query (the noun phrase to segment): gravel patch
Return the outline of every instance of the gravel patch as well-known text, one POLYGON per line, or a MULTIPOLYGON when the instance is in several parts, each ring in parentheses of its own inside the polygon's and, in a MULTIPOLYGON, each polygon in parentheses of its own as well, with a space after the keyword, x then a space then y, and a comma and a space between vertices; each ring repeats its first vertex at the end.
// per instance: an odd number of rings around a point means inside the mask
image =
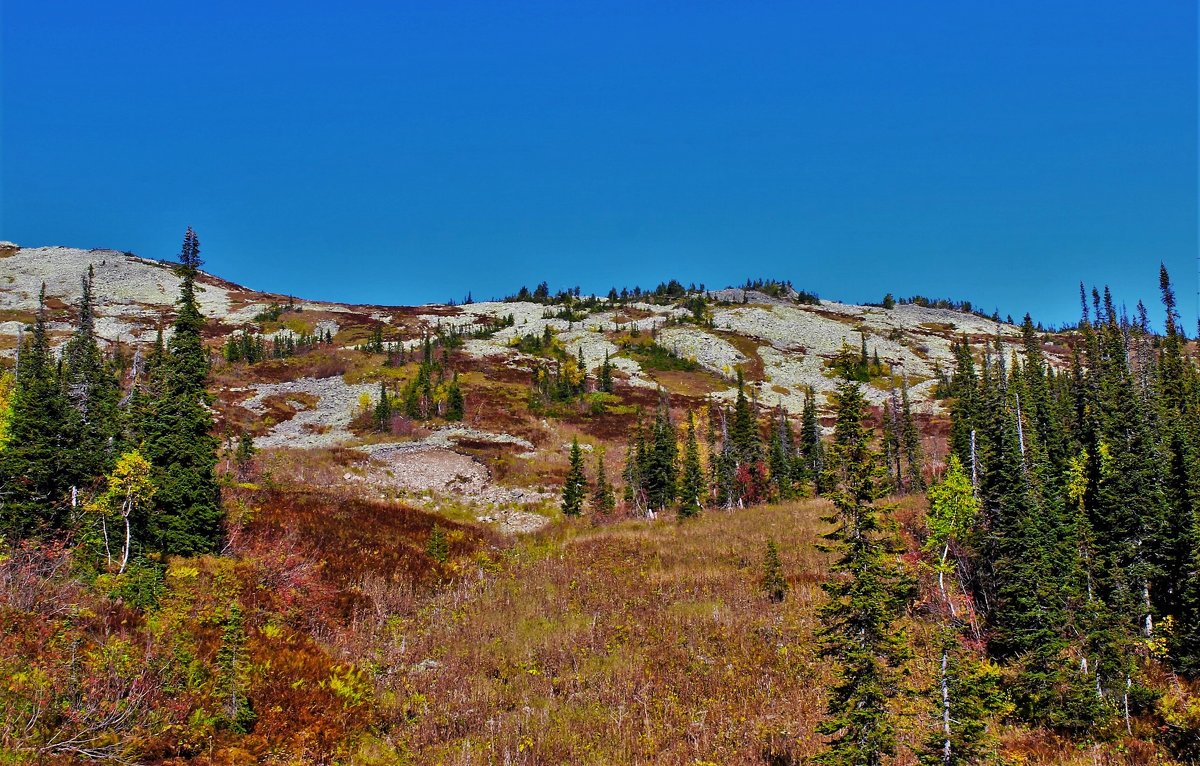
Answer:
POLYGON ((354 437, 348 428, 357 408, 360 395, 373 393, 377 387, 367 384, 348 385, 341 377, 306 378, 280 383, 255 385, 253 389, 256 393, 240 406, 260 414, 265 412, 264 401, 267 397, 278 394, 308 394, 317 397, 317 403, 313 408, 296 413, 292 418, 274 426, 268 434, 255 440, 257 446, 268 447, 314 448, 334 446, 354 437))

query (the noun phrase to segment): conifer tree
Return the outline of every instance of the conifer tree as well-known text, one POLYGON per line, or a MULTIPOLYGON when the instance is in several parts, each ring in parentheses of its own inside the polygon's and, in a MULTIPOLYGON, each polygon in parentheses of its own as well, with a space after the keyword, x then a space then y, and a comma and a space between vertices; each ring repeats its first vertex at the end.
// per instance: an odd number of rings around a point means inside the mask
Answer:
POLYGON ((782 500, 790 499, 794 494, 793 476, 794 474, 792 457, 793 447, 793 438, 786 411, 780 406, 777 414, 769 456, 770 479, 777 497, 782 500))
POLYGON ((561 508, 564 515, 569 516, 579 516, 582 512, 587 483, 581 449, 577 437, 572 440, 569 462, 569 468, 563 490, 561 508))
POLYGON ((64 437, 69 453, 64 480, 80 491, 107 473, 115 461, 121 427, 118 409, 119 385, 111 367, 106 361, 96 339, 94 321, 93 273, 90 266, 88 272, 81 280, 81 296, 78 326, 64 349, 62 382, 70 407, 67 411, 64 437))
POLYGON ((674 502, 678 486, 678 448, 676 431, 671 419, 667 402, 663 397, 658 408, 651 436, 641 469, 648 507, 653 510, 664 510, 674 502))
POLYGON ((612 366, 608 352, 606 351, 604 360, 600 368, 598 382, 598 388, 601 392, 608 393, 613 393, 613 385, 612 366))
POLYGON ((625 465, 622 475, 624 484, 623 497, 627 507, 635 511, 642 511, 645 506, 645 494, 643 468, 646 462, 647 448, 642 413, 640 409, 636 413, 634 428, 625 454, 625 465))
POLYGON ((769 538, 766 545, 763 567, 763 574, 760 586, 772 601, 781 602, 785 599, 788 588, 788 584, 784 576, 776 542, 773 538, 769 538))
POLYGON ((721 422, 721 448, 714 462, 714 479, 716 491, 716 502, 722 507, 731 508, 741 503, 740 493, 737 484, 738 459, 733 441, 730 436, 728 427, 729 415, 727 408, 721 407, 719 411, 721 422))
POLYGON ((385 382, 381 382, 380 385, 378 399, 373 414, 376 430, 381 432, 385 432, 391 429, 392 405, 391 396, 387 390, 385 382))
POLYGON ((900 415, 900 435, 899 446, 902 451, 906 467, 906 473, 905 478, 908 491, 919 491, 924 489, 923 458, 920 433, 913 416, 906 375, 901 386, 900 415))
POLYGON ((440 525, 436 521, 432 528, 426 547, 426 554, 435 561, 440 564, 444 564, 449 558, 449 543, 444 531, 440 525))
POLYGON ((164 350, 156 350, 148 367, 149 379, 140 401, 133 435, 142 442, 145 456, 152 466, 155 488, 154 510, 147 519, 148 529, 136 531, 139 539, 147 540, 152 549, 167 554, 192 555, 216 551, 220 546, 222 514, 219 489, 215 477, 217 439, 210 434, 213 426, 205 384, 208 372, 208 353, 201 338, 204 321, 196 297, 196 282, 200 264, 198 239, 189 227, 180 256, 180 293, 173 333, 164 350))
POLYGON ((251 434, 243 431, 238 440, 235 456, 235 463, 237 467, 238 477, 244 481, 248 475, 251 462, 257 451, 251 434))
POLYGON ((743 373, 739 368, 737 374, 737 397, 735 401, 731 436, 738 465, 757 463, 762 460, 762 446, 756 418, 752 406, 746 397, 743 373))
POLYGON ((11 540, 62 529, 68 521, 70 480, 67 422, 69 405, 58 377, 58 364, 51 358, 43 284, 32 334, 21 351, 7 428, 8 440, 0 455, 0 534, 11 540))
POLYGON ((706 493, 703 467, 701 462, 699 446, 696 435, 694 417, 689 410, 687 422, 682 474, 679 495, 681 503, 679 513, 680 517, 691 517, 702 510, 706 493))
POLYGON ((607 477, 604 450, 600 449, 597 456, 596 473, 591 501, 593 512, 602 517, 608 517, 615 509, 615 498, 613 488, 607 477))
POLYGON ((465 400, 458 382, 458 377, 456 372, 452 378, 447 394, 445 419, 452 421, 461 421, 464 416, 465 400))
POLYGON ((857 384, 846 380, 838 389, 838 416, 832 449, 836 483, 829 494, 836 510, 828 519, 836 525, 826 536, 828 548, 836 554, 835 569, 841 576, 822 585, 830 600, 821 610, 822 625, 819 633, 822 655, 833 661, 837 680, 829 692, 828 717, 817 730, 831 736, 827 749, 815 761, 830 766, 878 766, 895 752, 895 728, 888 711, 889 702, 900 692, 896 670, 905 656, 905 637, 896 624, 911 597, 911 584, 889 554, 875 504, 883 490, 882 473, 870 445, 870 434, 865 415, 865 403, 857 384))
POLYGON ((244 734, 252 730, 257 718, 246 694, 246 689, 249 685, 250 662, 247 648, 244 621, 240 605, 235 602, 230 606, 222 631, 220 647, 215 658, 220 672, 218 691, 225 724, 233 733, 244 734))
POLYGON ((799 449, 801 460, 801 474, 803 479, 814 483, 814 492, 822 495, 825 489, 823 478, 825 472, 824 459, 824 446, 822 442, 814 391, 810 387, 806 390, 803 410, 799 449))

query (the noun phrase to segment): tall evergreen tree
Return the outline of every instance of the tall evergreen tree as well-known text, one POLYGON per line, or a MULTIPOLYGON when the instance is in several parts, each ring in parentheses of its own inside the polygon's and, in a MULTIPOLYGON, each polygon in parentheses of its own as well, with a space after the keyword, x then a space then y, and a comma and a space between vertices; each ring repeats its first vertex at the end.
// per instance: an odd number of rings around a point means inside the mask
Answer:
POLYGON ((58 366, 51 355, 46 316, 45 289, 43 284, 31 337, 21 350, 8 424, 8 440, 0 454, 0 534, 11 540, 39 533, 53 532, 64 528, 69 518, 70 454, 67 425, 69 405, 58 377, 58 366))
POLYGON ((813 482, 816 494, 823 494, 825 487, 823 481, 825 471, 824 446, 822 440, 814 391, 810 386, 806 391, 805 395, 799 444, 799 453, 801 460, 801 479, 813 482))
POLYGON ((651 509, 664 510, 673 504, 678 487, 678 447, 676 430, 671 420, 669 408, 664 396, 658 408, 642 471, 648 506, 651 509))
POLYGON ((392 412, 392 398, 388 391, 385 383, 381 381, 379 389, 379 394, 373 415, 375 422, 375 427, 377 431, 384 432, 390 430, 391 426, 392 412))
POLYGON ((561 509, 565 516, 579 516, 583 510, 583 503, 587 488, 587 483, 581 449, 577 437, 573 439, 570 452, 568 473, 563 488, 561 509))
POLYGON ((591 501, 593 513, 605 517, 611 514, 615 508, 615 498, 613 488, 607 476, 604 451, 600 449, 597 456, 596 473, 591 501))
POLYGON ((762 460, 762 446, 756 417, 752 406, 745 394, 745 386, 743 372, 739 369, 737 373, 737 395, 733 412, 731 437, 738 466, 756 463, 762 460))
POLYGON ((703 467, 701 461, 693 414, 689 410, 687 422, 682 474, 679 495, 681 503, 679 513, 680 517, 691 517, 702 510, 706 493, 703 467))
POLYGON ((775 493, 782 501, 794 497, 793 438, 790 423, 785 410, 779 407, 773 431, 769 456, 770 479, 775 493))
POLYGON ((828 493, 836 509, 828 519, 836 525, 825 537, 836 556, 835 568, 840 576, 822 585, 830 599, 821 610, 822 625, 819 633, 822 654, 833 661, 837 679, 828 694, 828 717, 817 730, 832 737, 827 750, 814 760, 828 766, 879 766, 895 752, 895 727, 888 710, 890 701, 899 694, 898 667, 906 655, 904 635, 896 624, 911 598, 912 585, 890 554, 875 506, 884 489, 882 473, 870 445, 870 431, 866 422, 865 403, 857 384, 845 380, 838 390, 838 415, 832 450, 837 485, 828 493))
POLYGON ((78 326, 63 351, 63 385, 70 407, 67 411, 66 438, 71 453, 68 462, 68 474, 64 479, 77 489, 83 489, 108 473, 115 461, 121 427, 118 409, 119 384, 112 368, 106 361, 95 337, 93 285, 93 274, 91 267, 82 279, 78 326))
POLYGON ((445 419, 451 421, 459 421, 463 420, 465 407, 465 400, 458 381, 457 372, 452 377, 447 393, 445 419))
POLYGON ((137 531, 137 540, 148 540, 153 549, 165 554, 191 555, 218 551, 222 539, 220 491, 215 478, 217 439, 211 435, 213 424, 205 387, 210 360, 202 338, 204 321, 196 296, 200 263, 198 238, 189 227, 180 253, 180 292, 174 330, 159 359, 153 365, 135 425, 135 437, 143 442, 143 451, 153 467, 152 477, 156 487, 153 512, 139 522, 145 526, 137 531))
POLYGON ((903 454, 906 471, 903 478, 906 488, 910 491, 922 491, 925 485, 923 469, 924 461, 920 433, 913 415, 908 385, 907 376, 902 381, 900 405, 900 436, 898 445, 903 454))
POLYGON ((622 475, 624 484, 623 497, 626 507, 635 512, 644 511, 646 500, 643 470, 647 457, 647 446, 642 413, 639 408, 636 415, 634 426, 626 452, 625 459, 625 465, 622 475))

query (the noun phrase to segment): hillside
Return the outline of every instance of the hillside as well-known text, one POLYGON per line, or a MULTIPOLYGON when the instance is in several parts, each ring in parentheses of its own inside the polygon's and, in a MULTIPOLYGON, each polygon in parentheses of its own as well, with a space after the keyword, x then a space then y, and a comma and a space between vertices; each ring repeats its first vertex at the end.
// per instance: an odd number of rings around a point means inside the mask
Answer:
MULTIPOLYGON (((115 418, 133 450, 167 445, 168 472, 187 463, 179 454, 212 435, 221 530, 207 547, 175 551, 144 536, 128 566, 113 563, 120 516, 98 510, 118 471, 30 506, 62 512, 55 535, 36 528, 0 553, 0 763, 74 763, 102 759, 136 764, 808 764, 828 743, 828 707, 844 675, 823 630, 838 584, 851 578, 837 541, 847 495, 828 481, 854 486, 847 445, 834 443, 834 416, 854 419, 880 572, 893 567, 902 593, 894 628, 902 649, 887 672, 896 754, 888 763, 916 764, 940 731, 943 692, 976 724, 955 763, 1076 764, 1186 764, 1200 749, 1197 694, 1166 661, 1174 617, 1164 620, 1163 638, 1111 639, 1070 570, 1055 568, 1087 553, 1082 522, 1047 482, 1046 503, 1024 467, 1052 452, 1073 472, 1062 498, 1100 505, 1086 490, 1088 453, 1052 439, 1075 415, 1071 376, 1055 374, 1078 339, 990 321, 966 312, 899 304, 889 308, 810 300, 781 284, 610 301, 590 298, 396 307, 337 304, 253 291, 204 273, 193 274, 203 320, 191 332, 207 363, 195 382, 201 432, 178 440, 153 424, 179 380, 162 376, 187 350, 154 350, 176 319, 176 297, 188 287, 175 266, 114 251, 0 246, 0 360, 15 363, 18 338, 28 339, 45 284, 46 328, 52 348, 64 357, 81 320, 81 277, 91 270, 95 326, 121 398, 115 418), (1007 516, 949 533, 927 519, 926 484, 957 475, 963 498, 947 528, 974 523, 980 494, 950 456, 969 416, 971 456, 977 429, 994 483, 1007 458, 1026 514, 1010 533, 1024 548, 988 548, 1007 516), (1048 657, 1026 650, 992 658, 989 555, 1045 600, 1017 617, 1049 621, 1048 657), (982 362, 986 345, 1001 343, 1012 381, 987 369, 976 380, 971 349, 953 346, 965 336, 982 362), (669 496, 657 502, 649 467, 670 464, 669 496), (579 516, 566 513, 565 488, 581 478, 586 493, 579 516), (865 407, 851 412, 844 377, 858 377, 865 407), (703 486, 688 504, 688 465, 703 486), (1017 533, 1057 524, 1031 543, 1017 533), (1035 698, 1053 713, 1017 709, 1035 698), (947 680, 947 656, 963 673, 947 680), (603 464, 612 493, 601 498, 603 464)), ((1097 451, 1095 474, 1119 511, 1132 502, 1116 492, 1107 446, 1097 451)), ((0 440, 0 471, 22 446, 0 440)), ((156 511, 147 510, 138 529, 152 530, 156 511)), ((1 493, 0 522, 14 524, 1 493)))
MULTIPOLYGON (((944 421, 944 410, 933 396, 938 373, 952 368, 951 342, 964 335, 977 344, 998 334, 1019 350, 1020 329, 962 312, 901 303, 891 309, 823 301, 810 305, 753 291, 725 289, 709 293, 702 321, 679 299, 603 304, 562 319, 564 305, 529 302, 480 302, 467 305, 369 306, 316 302, 251 290, 202 273, 198 298, 215 364, 213 379, 220 432, 251 432, 258 448, 357 448, 373 455, 362 474, 349 478, 386 494, 447 493, 505 511, 529 510, 554 494, 572 435, 616 455, 623 450, 637 407, 652 413, 661 387, 680 413, 735 399, 735 371, 743 371, 749 396, 765 409, 781 406, 797 417, 810 387, 824 412, 838 379, 832 363, 844 346, 866 349, 884 365, 864 389, 869 402, 880 407, 905 379, 917 412, 927 421, 944 421), (412 360, 425 338, 454 328, 467 334, 451 353, 467 402, 461 424, 435 419, 398 424, 392 436, 369 432, 363 427, 363 398, 377 399, 381 381, 394 385, 414 375, 412 360), (548 418, 524 401, 534 367, 547 363, 546 353, 518 347, 522 337, 541 338, 548 328, 565 351, 582 356, 589 375, 594 377, 608 354, 617 380, 614 396, 601 405, 574 403, 548 418), (332 343, 305 355, 251 364, 224 364, 217 354, 230 335, 248 333, 269 339, 279 333, 330 333, 332 343), (408 366, 388 366, 386 354, 356 352, 374 333, 409 356, 408 366), (291 305, 290 311, 270 315, 271 308, 291 305), (473 478, 450 488, 458 475, 473 478), (499 480, 510 489, 490 489, 499 480)), ((169 331, 180 280, 172 265, 115 251, 5 246, 0 299, 0 350, 12 359, 19 334, 32 320, 41 286, 45 285, 52 338, 70 335, 82 274, 93 271, 98 337, 124 347, 130 361, 139 347, 146 352, 160 327, 169 331)), ((935 456, 945 451, 934 438, 926 451, 935 456)), ((924 429, 931 439, 942 430, 937 425, 924 429)))

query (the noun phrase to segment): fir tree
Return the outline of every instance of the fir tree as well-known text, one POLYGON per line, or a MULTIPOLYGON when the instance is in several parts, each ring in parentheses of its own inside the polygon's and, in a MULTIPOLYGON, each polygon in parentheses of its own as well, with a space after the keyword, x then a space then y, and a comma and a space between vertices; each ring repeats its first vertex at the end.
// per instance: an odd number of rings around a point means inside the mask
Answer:
POLYGON ((32 335, 21 351, 7 428, 8 437, 6 446, 0 453, 0 533, 11 540, 35 534, 62 530, 68 521, 70 480, 67 422, 69 405, 58 377, 58 368, 50 354, 45 302, 45 288, 43 284, 32 335))
POLYGON ((200 264, 198 239, 189 227, 180 257, 180 294, 174 331, 164 351, 156 351, 148 367, 149 379, 141 398, 134 428, 136 438, 142 441, 145 455, 152 465, 156 490, 153 513, 149 514, 147 530, 138 530, 138 538, 148 540, 153 549, 166 554, 191 555, 216 551, 220 546, 222 514, 219 489, 215 477, 217 439, 210 434, 213 426, 205 384, 208 371, 208 354, 201 339, 204 320, 197 303, 195 282, 200 264))
POLYGON ((673 503, 678 487, 678 448, 676 430, 671 420, 668 406, 664 398, 660 403, 642 467, 642 479, 646 494, 647 504, 650 509, 664 510, 673 503))
POLYGON ((565 516, 577 516, 582 513, 584 497, 587 489, 587 484, 581 448, 577 438, 573 438, 569 461, 569 469, 563 488, 561 510, 565 516))
POLYGON ((776 496, 783 501, 794 496, 792 448, 793 438, 786 411, 781 406, 778 411, 769 454, 769 463, 770 477, 776 496))
POLYGON ((784 576, 776 542, 773 538, 769 538, 766 545, 763 567, 763 576, 760 584, 763 590, 772 601, 781 602, 785 599, 788 588, 788 584, 784 576))
POLYGON ((442 527, 436 522, 432 528, 426 547, 426 554, 432 559, 440 564, 444 564, 449 558, 449 543, 442 527))
POLYGON ((235 461, 239 478, 243 480, 249 475, 249 469, 254 456, 257 452, 252 436, 247 432, 242 432, 238 440, 235 456, 235 461))
POLYGON ((381 382, 380 385, 378 399, 373 414, 376 430, 380 432, 387 432, 391 430, 392 408, 392 398, 387 390, 385 382, 381 382))
POLYGON ((645 491, 643 477, 643 467, 646 462, 647 448, 642 414, 640 409, 636 413, 634 428, 631 434, 625 457, 625 465, 622 475, 624 484, 623 497, 627 507, 635 511, 642 511, 645 507, 645 491))
POLYGON ((702 510, 706 493, 705 488, 704 472, 701 462, 699 446, 697 439, 693 414, 689 411, 687 421, 682 473, 679 494, 681 503, 679 511, 680 517, 691 517, 702 510))
POLYGON ((920 433, 918 429, 912 412, 908 386, 906 376, 902 382, 900 407, 900 433, 899 446, 902 451, 906 467, 906 483, 908 491, 919 491, 924 489, 923 458, 920 433))
POLYGON ((608 517, 615 509, 615 498, 613 488, 607 477, 603 448, 598 451, 596 469, 596 473, 591 500, 593 512, 602 517, 608 517))
POLYGON ((598 388, 601 392, 608 393, 613 393, 613 385, 612 366, 608 352, 606 351, 603 363, 600 368, 598 382, 598 388))
POLYGON ((815 493, 823 494, 825 487, 823 481, 825 471, 824 460, 824 446, 821 439, 821 432, 814 392, 811 387, 806 390, 803 411, 799 446, 800 464, 800 473, 802 480, 813 481, 815 493))
POLYGON ((465 403, 463 394, 459 385, 457 373, 455 373, 451 381, 447 394, 445 419, 451 421, 461 421, 464 416, 464 411, 465 403))
POLYGON ((744 378, 740 368, 737 372, 737 396, 734 407, 731 438, 738 465, 758 463, 762 458, 762 446, 756 418, 752 407, 745 395, 744 378))
POLYGON ((247 648, 243 617, 240 606, 236 602, 231 605, 222 631, 221 642, 216 658, 220 674, 218 688, 225 725, 234 733, 245 734, 252 730, 257 718, 246 693, 249 682, 250 661, 247 648))
POLYGON ((81 281, 81 299, 79 307, 79 321, 74 333, 64 349, 62 382, 70 407, 67 411, 64 439, 70 453, 66 466, 68 474, 62 478, 76 489, 82 489, 108 473, 115 461, 121 429, 118 407, 119 385, 111 366, 107 364, 96 340, 94 322, 93 274, 91 267, 81 281))
POLYGON ((822 585, 830 600, 821 610, 822 625, 819 634, 823 656, 833 660, 837 679, 829 693, 827 718, 817 730, 832 737, 826 750, 815 761, 832 766, 878 766, 895 751, 895 727, 888 713, 889 702, 899 693, 897 669, 905 654, 905 638, 895 624, 906 608, 911 595, 911 585, 891 557, 883 535, 875 503, 883 491, 882 475, 870 446, 870 431, 866 424, 864 399, 857 385, 847 380, 838 389, 838 414, 833 447, 836 485, 829 494, 837 512, 828 519, 836 525, 825 537, 836 556, 835 570, 842 576, 822 585))

